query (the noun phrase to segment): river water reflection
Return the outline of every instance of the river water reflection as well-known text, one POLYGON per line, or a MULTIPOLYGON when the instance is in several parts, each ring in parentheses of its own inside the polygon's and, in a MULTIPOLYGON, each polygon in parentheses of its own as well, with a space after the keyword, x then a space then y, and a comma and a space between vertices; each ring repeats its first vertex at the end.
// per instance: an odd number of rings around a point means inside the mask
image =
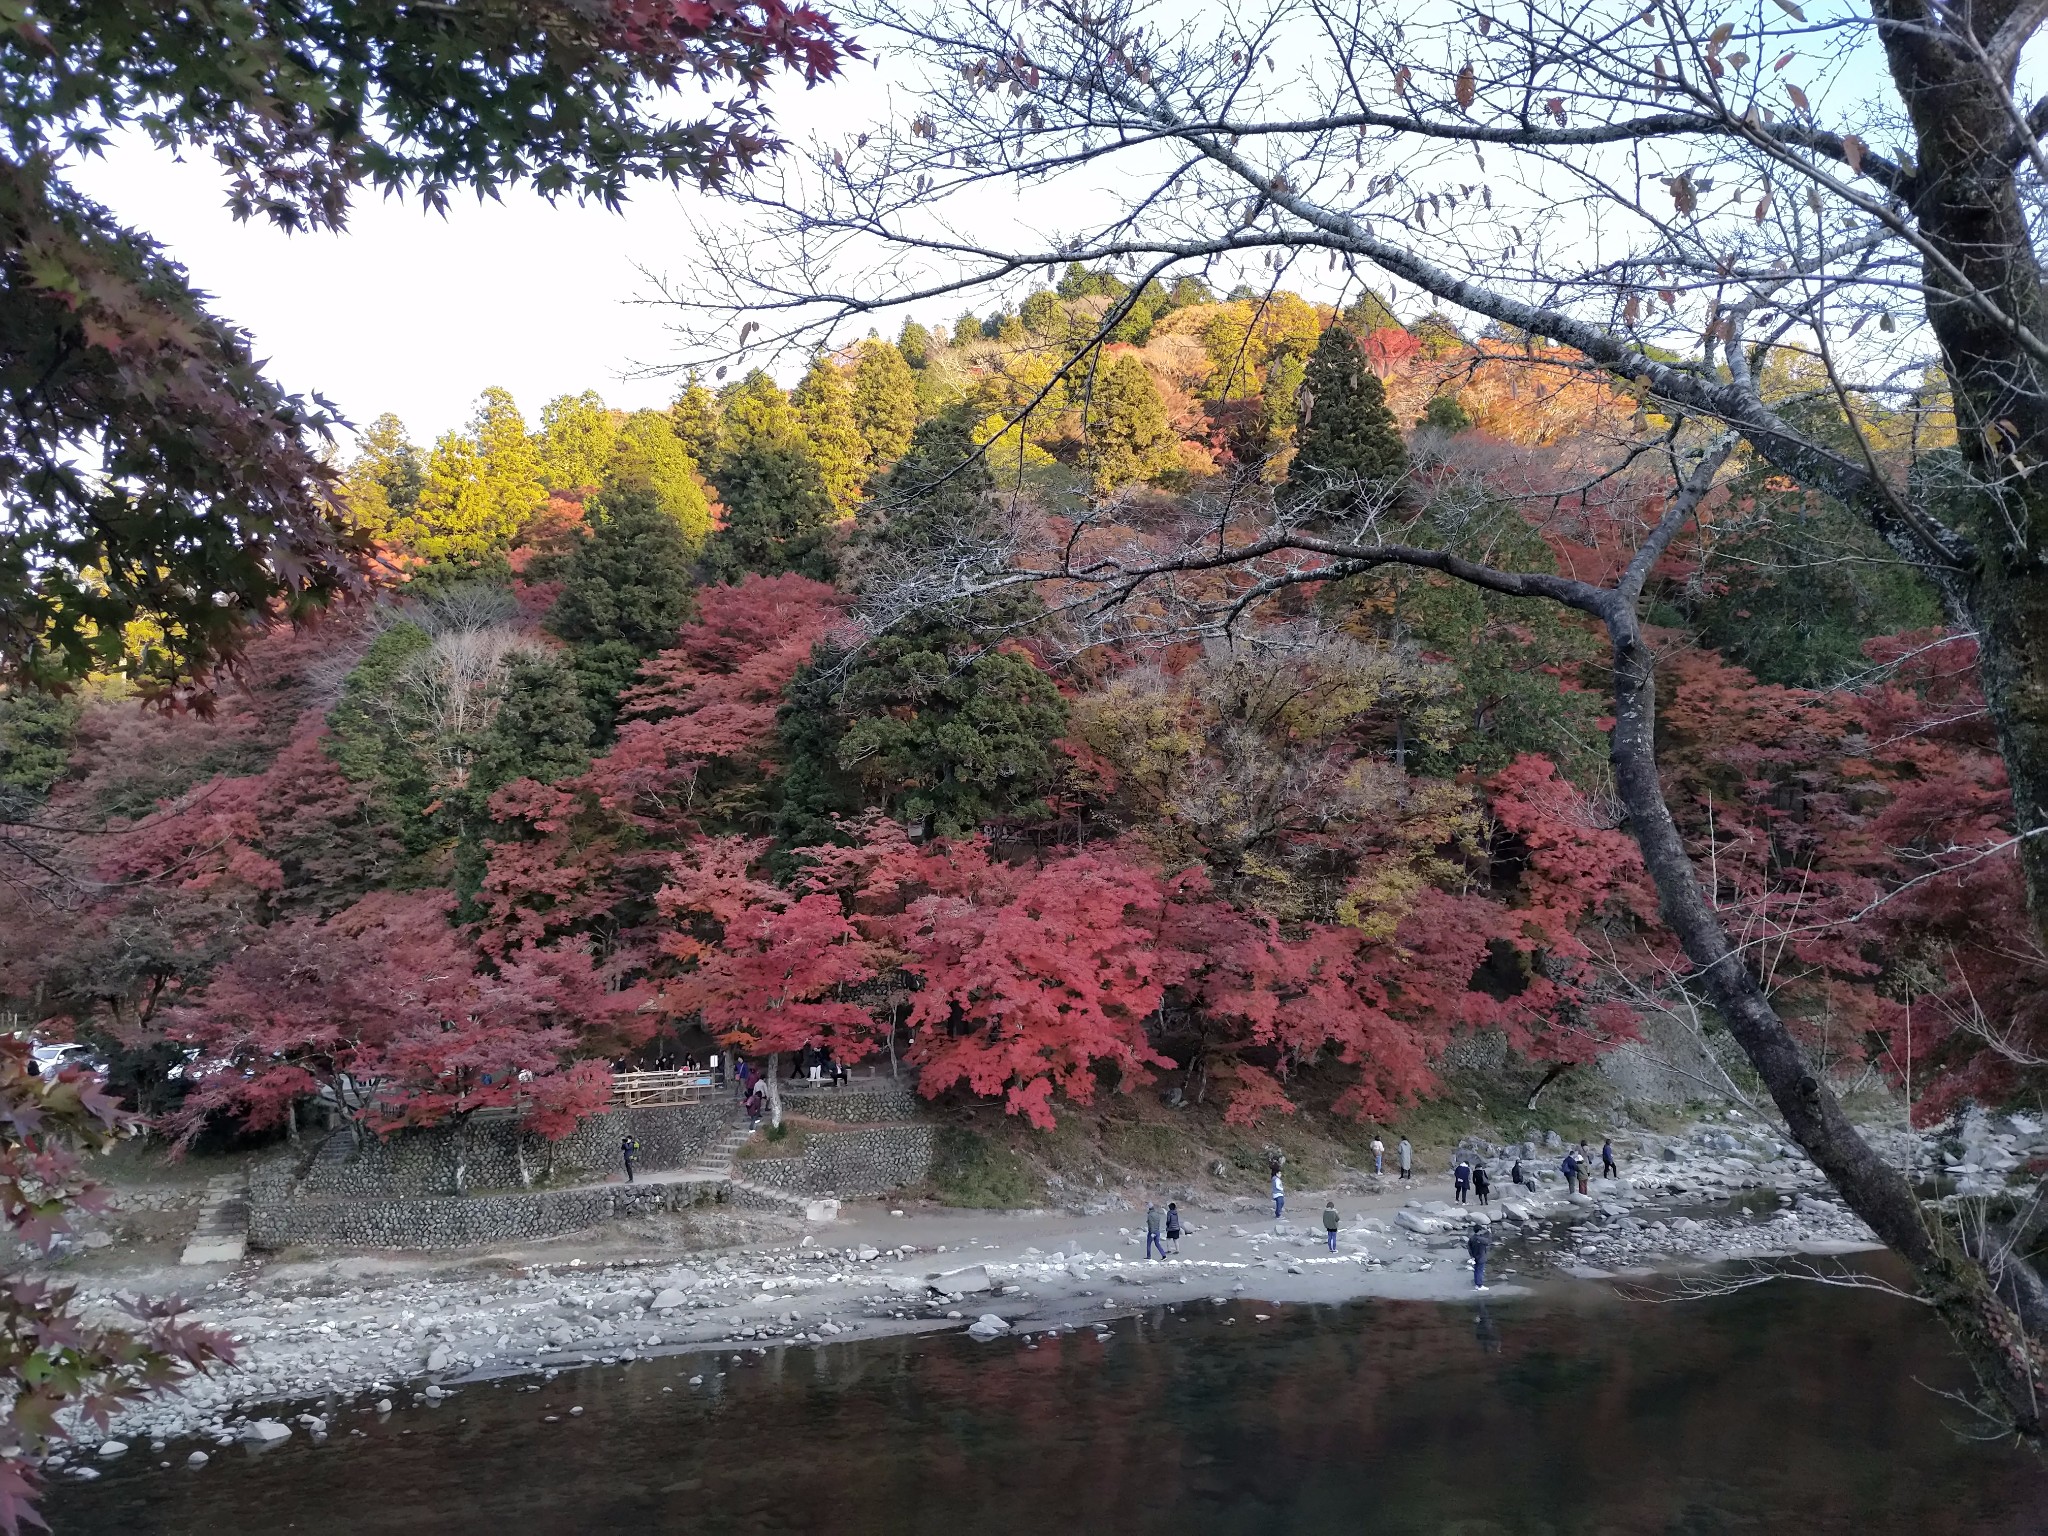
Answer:
POLYGON ((435 1409, 402 1409, 385 1422, 344 1404, 325 1447, 295 1439, 261 1458, 231 1450, 199 1472, 163 1471, 139 1448, 97 1483, 57 1488, 47 1510, 57 1536, 239 1536, 243 1533, 396 1533, 782 1532, 991 1536, 995 1533, 1342 1533, 1361 1536, 1716 1536, 1750 1532, 2034 1536, 2048 1529, 2048 1467, 2029 1453, 1959 1439, 1960 1412, 1936 1394, 1961 1380, 1937 1327, 1912 1305, 1883 1295, 1782 1283, 1706 1302, 1662 1306, 1622 1300, 1595 1286, 1475 1308, 1383 1302, 1320 1309, 1190 1303, 1119 1321, 1106 1343, 1087 1329, 1028 1350, 1011 1339, 984 1346, 955 1335, 773 1352, 736 1367, 694 1356, 564 1374, 538 1392, 474 1385, 435 1409))

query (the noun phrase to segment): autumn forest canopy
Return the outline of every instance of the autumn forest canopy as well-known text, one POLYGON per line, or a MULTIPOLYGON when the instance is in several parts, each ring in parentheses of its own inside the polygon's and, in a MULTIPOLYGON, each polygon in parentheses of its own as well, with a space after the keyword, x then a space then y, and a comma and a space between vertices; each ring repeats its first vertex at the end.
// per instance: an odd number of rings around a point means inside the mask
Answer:
MULTIPOLYGON (((1291 292, 1129 285, 1079 265, 1011 310, 918 324, 815 357, 786 390, 765 373, 684 385, 668 410, 616 411, 591 392, 523 409, 493 389, 465 426, 422 445, 390 416, 371 425, 339 483, 373 590, 310 625, 265 633, 211 715, 141 712, 118 684, 0 699, 0 792, 7 800, 0 985, 13 1012, 105 1047, 119 1088, 176 1134, 280 1124, 321 1093, 367 1130, 437 1123, 502 1104, 555 1136, 604 1104, 612 1064, 702 1047, 905 1060, 928 1097, 991 1102, 1043 1126, 1070 1105, 1159 1083, 1246 1125, 1315 1098, 1376 1121, 1428 1090, 1447 1045, 1491 1030, 1534 1063, 1584 1064, 1657 1019, 1699 1018, 1612 786, 1603 636, 1584 616, 1399 566, 1294 587, 1217 634, 1150 594, 1106 611, 1083 583, 1003 581, 1003 564, 1047 549, 1177 547, 1230 503, 1313 524, 1368 505, 1415 543, 1597 582, 1627 564, 1669 471, 1591 472, 1605 444, 1640 427, 1641 404, 1552 349, 1364 298, 1337 310, 1291 292), (1121 308, 1086 370, 1064 365, 1121 308)), ((1917 1115, 2036 1094, 2044 992, 2010 853, 2003 768, 1983 722, 1969 639, 1945 632, 1933 593, 1836 504, 1741 459, 1656 566, 1645 603, 1664 660, 1658 696, 1665 791, 1716 899, 1816 1060, 1872 1066, 1912 1092, 1917 1115)), ((1238 573, 1186 576, 1203 601, 1231 601, 1238 573)))

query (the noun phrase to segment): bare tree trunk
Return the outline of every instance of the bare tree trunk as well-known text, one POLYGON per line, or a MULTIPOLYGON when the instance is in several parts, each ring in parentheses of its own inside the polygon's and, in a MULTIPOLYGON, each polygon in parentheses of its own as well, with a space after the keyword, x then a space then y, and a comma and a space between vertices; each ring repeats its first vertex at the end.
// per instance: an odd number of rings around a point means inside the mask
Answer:
MULTIPOLYGON (((1886 1163, 1851 1124, 1834 1094, 1816 1075, 1703 892, 1663 794, 1655 754, 1654 658, 1637 625, 1632 594, 1616 593, 1604 616, 1613 639, 1615 715, 1611 751, 1617 786, 1635 840, 1658 891, 1660 908, 1726 1025, 1764 1082, 1792 1135, 1854 1212, 1913 1267, 1922 1293, 1940 1312, 1980 1380, 2010 1414, 2017 1431, 2038 1438, 2044 1427, 2037 1383, 2048 1376, 2048 1354, 2025 1332, 2022 1318, 2002 1304, 1985 1266, 1975 1260, 1955 1232, 1929 1226, 1918 1198, 1901 1172, 1886 1163)), ((2006 1256, 2015 1273, 2032 1270, 2016 1248, 2006 1256)))
POLYGON ((466 1193, 469 1122, 466 1115, 456 1119, 453 1142, 453 1192, 458 1195, 466 1193))
POLYGON ((1959 619, 1977 632, 1986 701, 2008 769, 2028 900, 2039 934, 2048 941, 2048 486, 2038 468, 2048 456, 2048 368, 2021 335, 2048 336, 2048 299, 2015 169, 2026 161, 2008 99, 2020 48, 2001 53, 1998 35, 2020 6, 2000 0, 1962 12, 1953 24, 1934 23, 1920 0, 1877 0, 1873 7, 1891 74, 1913 125, 1919 164, 1910 189, 1912 212, 1924 242, 1922 296, 1953 394, 1957 450, 1968 470, 1968 487, 1946 487, 1974 550, 1942 587, 1959 619), (1986 45, 1979 48, 1963 29, 1973 29, 1986 45))
POLYGON ((771 1130, 782 1125, 783 1113, 778 1081, 780 1052, 769 1055, 763 1078, 769 1105, 771 1130))
POLYGON ((1567 1063, 1553 1063, 1545 1072, 1541 1079, 1532 1091, 1525 1106, 1526 1110, 1534 1110, 1541 1093, 1567 1071, 1571 1064, 1567 1063))

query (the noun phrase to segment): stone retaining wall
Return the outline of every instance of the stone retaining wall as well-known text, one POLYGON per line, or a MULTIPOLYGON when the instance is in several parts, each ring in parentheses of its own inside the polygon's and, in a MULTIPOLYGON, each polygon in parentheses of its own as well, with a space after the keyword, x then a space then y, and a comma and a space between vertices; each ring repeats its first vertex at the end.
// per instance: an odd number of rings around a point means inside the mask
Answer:
POLYGON ((933 1148, 933 1128, 924 1124, 874 1125, 850 1132, 810 1132, 799 1156, 746 1158, 735 1165, 735 1176, 795 1194, 845 1199, 875 1195, 923 1182, 929 1175, 933 1148))
POLYGON ((893 1086, 871 1088, 854 1085, 839 1091, 785 1093, 783 1097, 784 1113, 810 1119, 862 1125, 880 1122, 907 1122, 917 1119, 919 1101, 910 1090, 893 1086))
MULTIPOLYGON (((651 1171, 687 1167, 698 1160, 734 1116, 732 1106, 721 1097, 701 1104, 680 1107, 613 1109, 590 1118, 552 1147, 554 1182, 578 1182, 619 1169, 619 1142, 629 1133, 641 1144, 635 1165, 651 1171)), ((362 1198, 443 1195, 453 1192, 456 1143, 454 1128, 441 1126, 369 1138, 355 1149, 347 1131, 340 1131, 311 1159, 300 1186, 305 1195, 362 1198)), ((468 1133, 466 1188, 472 1191, 523 1189, 550 1166, 550 1149, 545 1140, 508 1118, 472 1121, 468 1133)))
POLYGON ((613 1219, 683 1209, 724 1198, 723 1184, 671 1182, 482 1195, 375 1199, 270 1199, 252 1189, 250 1240, 255 1246, 273 1250, 293 1245, 418 1249, 458 1248, 559 1236, 613 1219))

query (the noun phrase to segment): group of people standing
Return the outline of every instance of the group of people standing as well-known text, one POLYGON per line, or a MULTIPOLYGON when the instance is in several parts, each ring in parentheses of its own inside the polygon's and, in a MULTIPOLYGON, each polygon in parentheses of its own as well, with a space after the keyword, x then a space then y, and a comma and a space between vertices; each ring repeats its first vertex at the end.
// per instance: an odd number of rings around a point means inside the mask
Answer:
MULTIPOLYGON (((1398 1141, 1396 1152, 1399 1178, 1406 1180, 1412 1178, 1413 1155, 1412 1146, 1405 1136, 1398 1141)), ((1383 1140, 1376 1135, 1369 1146, 1373 1155, 1375 1176, 1383 1176, 1385 1147, 1383 1140)))

